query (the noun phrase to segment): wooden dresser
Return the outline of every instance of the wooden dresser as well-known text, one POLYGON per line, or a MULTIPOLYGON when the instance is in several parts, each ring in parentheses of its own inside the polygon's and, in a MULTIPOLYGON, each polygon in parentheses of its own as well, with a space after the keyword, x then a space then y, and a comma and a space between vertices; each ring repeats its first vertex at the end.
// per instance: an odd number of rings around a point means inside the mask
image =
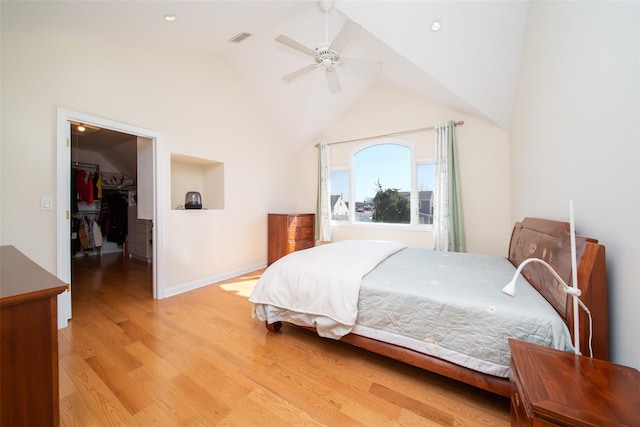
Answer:
POLYGON ((0 426, 59 426, 58 333, 57 324, 57 295, 67 289, 66 284, 36 264, 12 246, 0 246, 0 329, 1 335, 0 360, 0 426))
POLYGON ((512 354, 511 365, 511 426, 640 426, 640 371, 632 368, 618 365, 605 361, 556 350, 518 340, 509 339, 512 354))
POLYGON ((270 213, 268 216, 268 266, 277 260, 282 257, 297 250, 306 249, 315 246, 315 214, 310 213, 306 214, 280 214, 270 213))

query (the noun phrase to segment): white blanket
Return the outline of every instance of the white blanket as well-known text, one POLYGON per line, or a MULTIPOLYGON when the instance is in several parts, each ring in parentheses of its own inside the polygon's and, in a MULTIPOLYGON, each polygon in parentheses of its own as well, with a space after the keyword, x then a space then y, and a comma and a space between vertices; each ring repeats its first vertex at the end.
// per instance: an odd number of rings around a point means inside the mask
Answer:
POLYGON ((249 299, 253 305, 269 305, 296 312, 325 316, 347 327, 347 333, 355 323, 358 312, 357 308, 361 279, 386 258, 407 246, 397 242, 362 240, 348 240, 335 243, 327 244, 292 253, 280 259, 267 268, 256 285, 249 299))

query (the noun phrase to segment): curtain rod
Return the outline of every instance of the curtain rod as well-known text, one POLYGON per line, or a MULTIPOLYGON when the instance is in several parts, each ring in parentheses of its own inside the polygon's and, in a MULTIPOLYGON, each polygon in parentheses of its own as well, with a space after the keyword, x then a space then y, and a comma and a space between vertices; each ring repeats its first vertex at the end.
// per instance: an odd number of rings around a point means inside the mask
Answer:
MULTIPOLYGON (((363 141, 367 140, 406 134, 415 133, 428 130, 433 130, 435 126, 428 127, 408 130, 378 135, 359 138, 347 140, 331 142, 327 143, 327 145, 341 144, 343 143, 363 141)), ((464 121, 458 121, 454 122, 454 126, 464 125, 464 121)), ((316 144, 315 147, 317 147, 321 144, 316 144)))

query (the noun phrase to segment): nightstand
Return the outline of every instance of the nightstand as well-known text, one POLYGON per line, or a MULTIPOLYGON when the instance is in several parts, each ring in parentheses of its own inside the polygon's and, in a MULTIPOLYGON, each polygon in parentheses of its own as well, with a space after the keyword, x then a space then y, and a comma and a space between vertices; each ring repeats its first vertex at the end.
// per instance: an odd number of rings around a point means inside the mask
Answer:
POLYGON ((640 374, 638 370, 604 361, 557 350, 509 338, 512 355, 511 362, 511 426, 640 426, 640 374))

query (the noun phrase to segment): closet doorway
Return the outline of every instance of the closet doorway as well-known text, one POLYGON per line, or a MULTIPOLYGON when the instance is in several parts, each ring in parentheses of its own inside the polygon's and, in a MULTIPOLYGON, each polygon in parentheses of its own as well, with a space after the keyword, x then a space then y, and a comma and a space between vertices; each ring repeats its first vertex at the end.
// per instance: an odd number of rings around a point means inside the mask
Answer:
POLYGON ((124 258, 135 257, 152 263, 152 221, 148 219, 138 219, 137 188, 137 136, 77 122, 70 122, 71 142, 71 256, 76 262, 79 258, 94 257, 110 254, 120 254, 124 258), (135 229, 135 247, 130 250, 132 243, 130 237, 135 229))
POLYGON ((150 264, 152 273, 149 289, 154 298, 158 298, 159 255, 161 244, 159 229, 161 219, 158 214, 158 187, 155 180, 159 173, 159 153, 160 135, 153 132, 105 119, 58 108, 57 133, 58 144, 57 223, 57 257, 58 277, 70 284, 70 290, 60 295, 58 299, 58 328, 65 327, 71 317, 72 279, 72 260, 76 257, 122 256, 124 262, 130 262, 129 257, 136 257, 131 262, 146 262, 150 264), (102 209, 106 205, 112 205, 114 212, 121 212, 108 219, 102 209), (135 230, 136 243, 133 249, 130 241, 133 237, 135 230), (129 232, 130 224, 134 230, 129 232))

